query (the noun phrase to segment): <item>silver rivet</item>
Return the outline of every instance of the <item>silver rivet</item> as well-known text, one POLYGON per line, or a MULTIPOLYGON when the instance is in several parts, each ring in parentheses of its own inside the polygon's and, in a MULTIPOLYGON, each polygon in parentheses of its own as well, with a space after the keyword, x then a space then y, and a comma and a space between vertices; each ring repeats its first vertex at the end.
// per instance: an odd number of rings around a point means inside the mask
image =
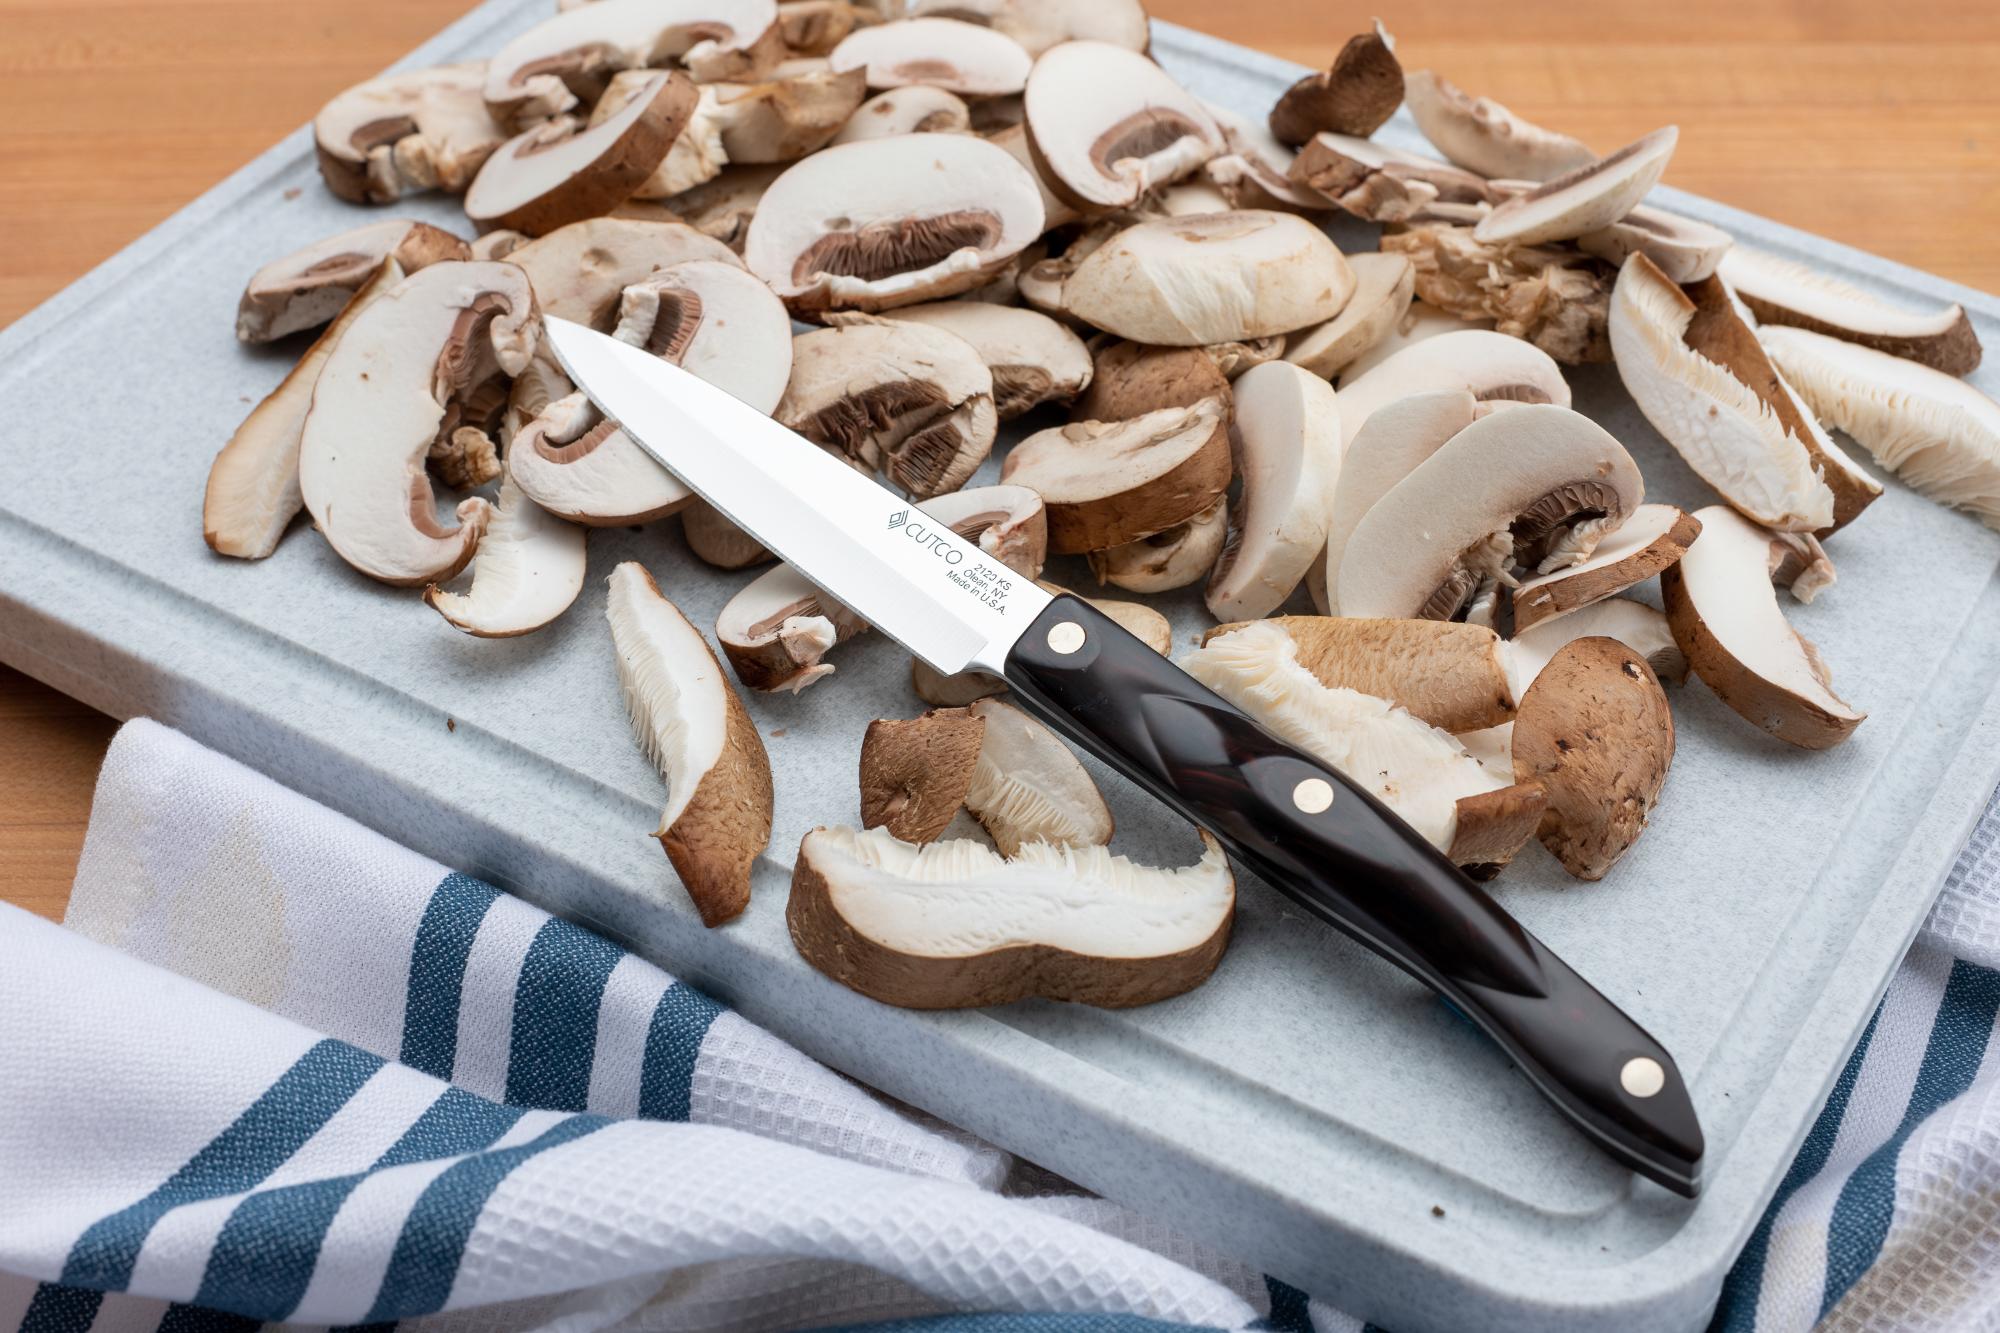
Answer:
POLYGON ((1660 1092, 1665 1086, 1665 1071, 1658 1061, 1643 1056, 1629 1059, 1620 1071, 1620 1084, 1627 1093, 1638 1098, 1648 1098, 1660 1092))
POLYGON ((1052 627, 1047 636, 1047 643, 1051 650, 1059 654, 1067 655, 1075 652, 1083 646, 1086 636, 1083 627, 1075 622, 1063 621, 1052 627))
POLYGON ((1327 810, 1332 803, 1334 794, 1331 784, 1323 779, 1315 777, 1306 779, 1297 784, 1292 795, 1293 802, 1300 811, 1309 814, 1316 814, 1327 810))

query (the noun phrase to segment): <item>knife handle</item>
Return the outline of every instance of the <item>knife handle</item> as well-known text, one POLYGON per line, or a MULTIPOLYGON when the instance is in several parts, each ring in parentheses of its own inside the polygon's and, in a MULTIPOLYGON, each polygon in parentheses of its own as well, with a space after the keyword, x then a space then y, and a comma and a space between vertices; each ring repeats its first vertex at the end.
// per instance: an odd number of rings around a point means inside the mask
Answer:
POLYGON ((1211 834, 1270 885, 1427 983, 1506 1050, 1542 1091, 1619 1161, 1691 1198, 1696 1188, 1703 1139, 1681 1074, 1664 1048, 1528 932, 1450 861, 1367 791, 1272 734, 1080 599, 1061 594, 1014 644, 1003 673, 1024 706, 1211 834))

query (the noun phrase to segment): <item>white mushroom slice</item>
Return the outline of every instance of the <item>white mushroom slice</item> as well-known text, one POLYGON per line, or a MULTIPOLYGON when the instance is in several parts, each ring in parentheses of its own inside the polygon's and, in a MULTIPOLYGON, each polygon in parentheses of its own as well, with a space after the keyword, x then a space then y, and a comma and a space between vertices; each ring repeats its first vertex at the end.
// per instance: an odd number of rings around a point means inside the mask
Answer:
POLYGON ((1483 177, 1439 161, 1379 144, 1369 139, 1322 132, 1304 144, 1290 168, 1290 177, 1297 185, 1318 192, 1354 216, 1377 222, 1407 221, 1439 203, 1487 204, 1495 197, 1495 190, 1483 177))
POLYGON ((1852 342, 1950 374, 1964 376, 1978 367, 1983 356, 1980 341, 1963 307, 1955 303, 1938 310, 1915 312, 1888 303, 1867 292, 1798 263, 1759 250, 1741 247, 1732 250, 1722 259, 1719 275, 1764 325, 1793 326, 1852 342))
POLYGON ((489 503, 475 495, 457 506, 458 527, 439 524, 425 461, 434 441, 450 435, 468 402, 482 400, 500 378, 524 370, 536 345, 540 321, 526 275, 509 263, 444 262, 427 268, 367 305, 342 334, 319 375, 300 441, 299 480, 304 503, 328 542, 353 568, 387 583, 417 585, 449 579, 469 561, 490 517, 489 503))
POLYGON ((1024 845, 1034 842, 1077 848, 1107 844, 1113 832, 1113 819, 1094 781, 1065 744, 1044 725, 1006 703, 986 699, 970 704, 969 714, 984 721, 984 735, 964 803, 992 837, 1002 855, 1016 856, 1024 845))
POLYGON ((963 134, 913 134, 830 147, 791 167, 772 183, 751 223, 744 253, 748 266, 775 289, 796 314, 835 309, 879 310, 955 294, 979 285, 1042 233, 1043 213, 1035 178, 1001 147, 963 134))
POLYGON ((1196 865, 1178 870, 1146 867, 1097 847, 1078 850, 1031 843, 1010 861, 968 839, 914 846, 883 832, 821 827, 805 835, 797 857, 787 918, 793 942, 807 962, 841 984, 884 1003, 915 1009, 951 1009, 1008 1003, 1035 996, 1114 1008, 1149 1003, 1188 991, 1208 978, 1226 945, 1234 907, 1233 880, 1220 846, 1204 836, 1206 852, 1196 865))
POLYGON ((1360 352, 1337 374, 1336 386, 1344 389, 1379 364, 1414 343, 1446 333, 1470 330, 1492 330, 1494 321, 1487 319, 1467 319, 1441 311, 1421 301, 1413 300, 1393 329, 1378 342, 1360 352))
POLYGON ((330 236, 259 269, 250 279, 239 302, 236 331, 239 342, 262 343, 325 324, 340 314, 352 295, 372 279, 385 259, 393 259, 406 275, 437 261, 469 259, 469 249, 462 239, 429 224, 406 219, 389 219, 330 236))
POLYGON ((463 593, 447 591, 435 583, 426 587, 425 600, 456 628, 476 637, 496 638, 520 636, 547 625, 569 608, 584 584, 586 532, 542 510, 508 478, 502 482, 498 502, 471 564, 472 586, 463 593))
POLYGON ((664 204, 687 225, 707 237, 714 238, 733 253, 740 253, 747 238, 750 223, 767 189, 785 169, 774 165, 725 167, 715 179, 667 199, 664 204))
POLYGON ((870 628, 857 615, 813 585, 792 566, 782 564, 757 577, 727 602, 717 617, 716 636, 739 680, 747 687, 762 692, 785 690, 793 693, 834 672, 834 666, 821 660, 834 646, 870 628))
POLYGON ((1039 254, 1017 272, 1016 287, 1021 300, 1031 307, 1065 321, 1086 334, 1097 332, 1069 310, 1067 303, 1068 284, 1083 261, 1122 231, 1120 223, 1109 219, 1101 219, 1085 226, 1069 239, 1059 255, 1047 256, 1048 242, 1040 242, 1021 257, 1027 259, 1039 254))
POLYGON ((1488 97, 1474 98, 1433 71, 1422 69, 1409 72, 1404 81, 1404 100, 1424 137, 1451 161, 1483 175, 1541 182, 1594 162, 1596 156, 1577 139, 1536 126, 1488 97))
POLYGON ((589 219, 555 230, 508 253, 507 260, 527 272, 543 313, 609 331, 624 290, 660 269, 691 260, 712 260, 736 266, 741 262, 725 244, 685 224, 606 217, 589 219))
POLYGON ((1462 389, 1414 393, 1377 410, 1346 444, 1314 598, 1324 613, 1339 614, 1337 596, 1344 553, 1353 532, 1367 511, 1399 482, 1475 419, 1477 404, 1470 393, 1462 389))
MULTIPOLYGON (((1225 208, 1268 208, 1304 212, 1324 212, 1333 206, 1325 195, 1292 182, 1289 173, 1297 152, 1283 144, 1265 127, 1215 103, 1203 103, 1223 134, 1225 150, 1205 163, 1203 173, 1228 201, 1225 208)), ((1222 209, 1203 209, 1198 211, 1226 211, 1222 209)), ((1193 210, 1181 209, 1178 216, 1193 210)))
POLYGON ((1410 344, 1357 377, 1344 377, 1339 393, 1344 434, 1350 443, 1374 411, 1413 394, 1464 389, 1480 402, 1503 401, 1569 407, 1572 394, 1559 366, 1548 354, 1526 342, 1485 330, 1461 330, 1442 333, 1410 344))
POLYGON ((1286 340, 1284 359, 1329 380, 1358 357, 1390 336, 1407 312, 1414 292, 1414 268, 1405 256, 1379 253, 1363 253, 1346 256, 1356 287, 1338 315, 1323 324, 1295 332, 1286 340))
POLYGON ((1377 19, 1369 31, 1348 39, 1328 69, 1304 76, 1281 93, 1268 115, 1270 131, 1277 140, 1293 146, 1304 144, 1322 131, 1367 138, 1388 121, 1405 99, 1404 73, 1393 52, 1393 40, 1377 19))
POLYGON ((1100 41, 1070 41, 1049 50, 1036 61, 1025 90, 1026 125, 1034 152, 1045 168, 1050 186, 1086 210, 1130 208, 1151 190, 1188 175, 1225 148, 1222 132, 1201 102, 1143 54, 1100 41))
MULTIPOLYGON (((1120 599, 1084 598, 1087 603, 1141 642, 1163 656, 1169 655, 1172 647, 1171 623, 1159 611, 1140 603, 1120 599)), ((1041 585, 1047 590, 1058 594, 1069 591, 1045 581, 1041 585)))
POLYGON ((899 307, 886 317, 942 329, 965 339, 986 364, 992 376, 994 401, 999 420, 1008 421, 1044 403, 1070 401, 1090 383, 1092 372, 1091 356, 1079 337, 1053 319, 1035 311, 964 300, 899 307))
POLYGON ((1837 583, 1837 572, 1820 541, 1810 533, 1772 532, 1770 572, 1773 583, 1787 587, 1798 602, 1811 603, 1819 594, 1837 583))
POLYGON ((1662 592, 1672 632, 1696 674, 1734 711, 1779 739, 1807 749, 1825 749, 1842 743, 1865 718, 1832 691, 1829 672, 1815 647, 1786 622, 1769 576, 1772 536, 1724 505, 1696 511, 1703 531, 1681 560, 1662 575, 1662 592))
POLYGON ((1089 565, 1099 581, 1134 592, 1159 593, 1187 586, 1205 578, 1222 552, 1228 531, 1228 503, 1226 497, 1217 499, 1208 509, 1180 524, 1131 543, 1088 554, 1089 565))
POLYGON ((592 526, 641 525, 680 511, 694 501, 692 493, 641 449, 613 421, 603 419, 580 391, 552 404, 518 431, 508 451, 506 467, 510 479, 546 510, 571 523, 592 526))
POLYGON ((1170 407, 1189 407, 1205 399, 1220 399, 1226 406, 1232 397, 1228 380, 1206 348, 1168 348, 1121 340, 1099 344, 1093 353, 1093 374, 1090 384, 1072 407, 1072 420, 1118 422, 1170 407))
MULTIPOLYGON (((1143 215, 1173 218, 1234 211, 1238 207, 1212 179, 1179 181, 1151 193, 1137 206, 1143 215)), ((1210 159, 1212 165, 1223 159, 1210 159)))
POLYGON ((506 229, 501 229, 487 232, 477 237, 469 244, 467 257, 478 261, 495 261, 506 258, 532 239, 523 233, 506 229))
POLYGON ((1338 314, 1354 290, 1355 278, 1335 245, 1317 226, 1295 215, 1269 211, 1242 211, 1145 222, 1127 229, 1084 259, 1066 285, 1063 299, 1068 311, 1099 328, 1136 341, 1171 346, 1188 346, 1257 339, 1318 324, 1338 314))
POLYGON ((1021 92, 1034 60, 1018 42, 999 32, 953 18, 904 18, 857 30, 840 43, 829 56, 835 70, 864 69, 870 89, 885 89, 922 84, 969 96, 990 96, 1021 92))
POLYGON ((1733 244, 1733 238, 1719 228, 1657 208, 1641 205, 1607 228, 1576 237, 1575 244, 1582 251, 1618 266, 1632 253, 1646 254, 1668 278, 1677 283, 1693 283, 1715 274, 1733 244))
POLYGON ((941 673, 919 659, 911 658, 911 686, 914 693, 925 703, 937 708, 961 708, 981 699, 1004 693, 1008 688, 1005 681, 981 672, 941 673))
POLYGON ((609 576, 606 612, 625 701, 638 743, 667 781, 668 799, 655 834, 706 926, 714 927, 740 914, 750 899, 750 868, 769 842, 773 807, 771 769, 761 738, 703 636, 662 593, 645 567, 627 561, 609 576))
POLYGON ((1231 475, 1227 411, 1220 399, 1207 399, 1189 407, 1164 409, 1121 422, 1078 422, 1032 434, 1010 452, 1002 468, 1002 481, 1034 488, 1047 503, 1051 550, 1058 553, 1082 553, 1124 545, 1192 519, 1225 493, 1231 475))
POLYGON ((1451 619, 1488 576, 1510 585, 1514 567, 1536 568, 1553 552, 1589 554, 1597 539, 1637 510, 1643 499, 1643 479, 1625 448, 1589 418, 1565 408, 1530 403, 1478 419, 1455 434, 1366 511, 1345 546, 1336 594, 1343 615, 1451 619))
POLYGON ((970 119, 965 102, 952 92, 926 84, 920 83, 890 89, 864 101, 848 119, 832 142, 836 144, 915 133, 964 133, 970 131, 970 119))
POLYGON ((451 194, 464 193, 485 160, 509 135, 491 116, 481 96, 487 66, 473 62, 386 75, 352 87, 328 102, 314 120, 317 161, 326 184, 336 196, 352 203, 388 203, 413 192, 437 188, 451 194))
POLYGON ((682 531, 690 550, 706 564, 724 570, 741 570, 775 559, 770 551, 703 501, 696 499, 680 512, 682 531))
POLYGON ((1501 201, 1475 228, 1476 239, 1491 244, 1531 245, 1570 239, 1607 228, 1630 214, 1660 179, 1677 145, 1678 128, 1670 126, 1653 132, 1600 159, 1551 178, 1541 184, 1501 201))
POLYGON ((1677 644, 1664 614, 1642 603, 1618 596, 1587 605, 1571 614, 1543 622, 1502 643, 1502 658, 1511 692, 1516 700, 1523 696, 1541 671, 1567 644, 1579 638, 1600 637, 1614 638, 1642 656, 1660 680, 1683 684, 1690 669, 1685 655, 1677 644))
POLYGON ((1415 267, 1414 291, 1427 304, 1461 317, 1491 319, 1498 333, 1527 340, 1566 365, 1611 360, 1606 328, 1613 276, 1603 265, 1566 246, 1491 246, 1477 240, 1471 227, 1431 223, 1382 236, 1382 250, 1407 257, 1415 267))
POLYGON ((1990 527, 2000 528, 2000 404, 1966 383, 1927 366, 1866 347, 1799 328, 1766 325, 1759 333, 1760 341, 1815 417, 1841 430, 1868 449, 1876 461, 1923 494, 1974 513, 1990 527))
POLYGON ((1586 559, 1522 580, 1511 597, 1516 632, 1570 613, 1622 591, 1654 575, 1678 560, 1700 531, 1699 522, 1674 506, 1661 504, 1641 504, 1622 524, 1606 535, 1586 559))
MULTIPOLYGON (((699 87, 695 104, 658 166, 631 194, 634 201, 653 201, 668 198, 714 179, 731 160, 723 140, 723 120, 717 109, 721 90, 741 85, 716 84, 699 87)), ((629 105, 634 96, 651 87, 656 70, 630 69, 615 74, 592 109, 586 126, 593 129, 629 105)))
POLYGON ((910 0, 908 11, 913 16, 941 14, 981 23, 1009 36, 1037 57, 1058 44, 1079 39, 1113 44, 1137 52, 1147 51, 1150 40, 1148 17, 1141 0, 1004 0, 910 0))
POLYGON ((714 114, 727 162, 762 164, 794 161, 820 149, 832 141, 860 105, 867 88, 861 71, 818 70, 788 74, 782 66, 778 78, 753 84, 716 83, 705 86, 714 90, 714 114))
POLYGON ((1327 381, 1288 362, 1272 362, 1246 372, 1234 385, 1235 466, 1243 487, 1231 515, 1231 532, 1206 586, 1205 605, 1219 621, 1258 619, 1276 610, 1289 597, 1325 546, 1341 463, 1340 413, 1334 389, 1327 381))
POLYGON ((1054 189, 1044 168, 1036 159, 1031 140, 1024 124, 1013 124, 996 130, 986 136, 989 142, 1003 149, 1021 165, 1035 180, 1043 208, 1045 233, 1079 222, 1082 212, 1054 189))

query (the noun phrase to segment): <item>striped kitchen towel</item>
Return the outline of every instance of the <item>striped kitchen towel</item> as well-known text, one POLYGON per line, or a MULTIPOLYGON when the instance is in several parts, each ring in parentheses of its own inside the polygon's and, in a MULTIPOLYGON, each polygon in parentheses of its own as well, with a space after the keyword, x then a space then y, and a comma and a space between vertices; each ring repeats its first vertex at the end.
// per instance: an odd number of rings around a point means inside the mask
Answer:
MULTIPOLYGON (((1155 1222, 1098 1199, 839 1077, 690 988, 589 933, 407 851, 159 726, 132 723, 108 755, 65 931, 7 908, 0 929, 0 1326, 30 1333, 237 1333, 265 1322, 420 1329, 803 1330, 875 1322, 1008 1333, 1124 1333, 1177 1326, 1350 1330, 1362 1323, 1155 1222)), ((1990 811, 1724 1292, 1715 1325, 1727 1329, 2000 1329, 2000 1043, 1990 1042, 2000 998, 2000 817, 1990 811)))

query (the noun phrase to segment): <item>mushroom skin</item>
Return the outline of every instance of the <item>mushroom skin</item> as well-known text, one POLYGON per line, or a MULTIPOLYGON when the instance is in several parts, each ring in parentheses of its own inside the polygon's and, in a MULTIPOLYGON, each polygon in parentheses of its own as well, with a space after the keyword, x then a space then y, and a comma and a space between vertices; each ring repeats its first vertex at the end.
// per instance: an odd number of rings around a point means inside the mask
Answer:
POLYGON ((314 120, 317 164, 330 192, 349 203, 387 204, 409 193, 436 188, 456 195, 466 190, 489 155, 505 141, 509 133, 491 117, 480 93, 487 71, 482 62, 387 74, 347 89, 327 103, 314 120))
POLYGON ((1241 492, 1231 514, 1230 534, 1206 584, 1205 605, 1218 620, 1257 619, 1272 613, 1289 598, 1326 545, 1341 463, 1342 447, 1339 406, 1334 388, 1325 379, 1281 360, 1246 371, 1234 384, 1233 445, 1241 492))
POLYGON ((406 219, 389 219, 330 236, 260 268, 250 279, 239 302, 236 329, 237 340, 250 344, 264 343, 328 323, 348 304, 349 299, 375 276, 383 259, 393 258, 406 276, 434 262, 469 259, 469 248, 462 239, 427 223, 406 219))
POLYGON ((1225 148, 1224 136, 1203 104, 1143 54, 1101 41, 1073 40, 1049 49, 1034 63, 1023 93, 1029 147, 1048 186, 1077 209, 1090 213, 1134 207, 1146 193, 1189 175, 1225 148))
POLYGON ((1158 347, 1120 339, 1100 344, 1092 353, 1092 379, 1072 407, 1071 421, 1119 422, 1167 408, 1190 407, 1206 399, 1217 399, 1227 407, 1233 401, 1229 382, 1204 348, 1158 347))
POLYGON ((1981 364, 1982 345, 1963 307, 1955 303, 1935 312, 1912 312, 1882 301, 1867 292, 1790 260, 1746 247, 1736 247, 1721 257, 1719 274, 1762 325, 1790 326, 1845 340, 1955 376, 1967 376, 1981 364))
POLYGON ((1646 604, 1614 596, 1581 608, 1575 612, 1517 632, 1500 646, 1508 683, 1517 701, 1525 693, 1534 680, 1562 648, 1577 638, 1604 637, 1615 639, 1642 656, 1662 683, 1684 684, 1690 669, 1663 613, 1646 604))
POLYGON ((1362 253, 1346 256, 1357 285, 1339 314, 1322 324, 1289 334, 1283 353, 1284 359, 1330 380, 1361 355, 1388 338, 1402 320, 1414 296, 1415 268, 1404 254, 1362 253))
POLYGON ((1475 228, 1474 238, 1486 244, 1536 245, 1571 239, 1609 227, 1630 214, 1660 180, 1678 142, 1678 127, 1666 126, 1604 156, 1501 200, 1475 228))
POLYGON ((542 510, 509 479, 503 481, 493 516, 472 560, 472 587, 463 593, 447 591, 435 582, 426 587, 423 599, 456 629, 479 638, 507 638, 528 634, 556 620, 575 600, 584 585, 586 532, 542 510))
POLYGON ((1403 81, 1403 98, 1424 137, 1452 162, 1486 176, 1543 182, 1596 161, 1595 155, 1577 139, 1536 126, 1488 97, 1474 98, 1430 69, 1411 70, 1403 81))
POLYGON ((1005 96, 1023 90, 1034 59, 1016 40, 989 28, 947 17, 912 17, 861 28, 849 35, 828 56, 835 71, 864 70, 870 89, 886 89, 925 84, 967 97, 1005 96))
POLYGON ((1223 551, 1228 531, 1228 502, 1226 497, 1217 499, 1208 509, 1183 523, 1134 542, 1100 551, 1087 553, 1088 564, 1099 581, 1136 593, 1161 593, 1204 580, 1223 551))
POLYGON ((739 681, 749 688, 767 694, 782 690, 795 694, 836 670, 822 659, 836 645, 870 628, 857 614, 825 593, 791 565, 780 564, 743 587, 723 608, 716 619, 716 636, 739 681))
POLYGON ((1700 532, 1700 522, 1672 505, 1642 504, 1617 527, 1606 534, 1586 560, 1523 580, 1511 596, 1516 633, 1609 597, 1656 574, 1677 561, 1700 532))
POLYGON ((864 829, 882 828, 901 841, 920 844, 937 840, 952 822, 970 789, 986 729, 986 720, 963 708, 934 709, 915 719, 877 719, 870 722, 863 739, 860 758, 861 823, 864 829))
POLYGON ((1280 95, 1269 114, 1270 131, 1280 142, 1297 148, 1322 131, 1367 138, 1386 123, 1405 99, 1405 75, 1393 52, 1393 41, 1377 19, 1371 31, 1349 38, 1327 70, 1303 76, 1280 95))
POLYGON ((1266 127, 1215 103, 1204 104, 1223 134, 1224 149, 1201 168, 1207 183, 1187 182, 1170 185, 1149 195, 1141 204, 1175 216, 1240 209, 1269 209, 1315 214, 1329 211, 1334 205, 1323 194, 1295 183, 1289 175, 1297 153, 1270 133, 1266 127), (1204 202, 1196 206, 1196 192, 1207 188, 1221 199, 1219 206, 1204 202))
POLYGON ((966 103, 954 93, 927 84, 917 83, 890 89, 866 100, 851 115, 832 141, 838 144, 911 133, 970 133, 970 119, 966 103))
POLYGON ((1490 246, 1477 241, 1472 227, 1428 223, 1382 236, 1382 251, 1405 256, 1414 266, 1414 294, 1431 306, 1462 317, 1492 319, 1497 332, 1526 340, 1565 365, 1610 361, 1607 325, 1613 275, 1602 263, 1566 247, 1490 246))
POLYGON ((741 261, 725 244, 686 224, 603 217, 572 223, 522 244, 505 257, 528 274, 543 313, 610 332, 625 289, 666 267, 691 260, 710 260, 741 267, 741 261))
POLYGON ((1231 472, 1227 410, 1219 400, 1207 399, 1190 407, 1164 409, 1122 422, 1078 422, 1032 434, 1009 453, 1002 467, 1002 481, 1035 489, 1047 503, 1051 550, 1065 555, 1117 547, 1185 522, 1209 507, 1226 492, 1231 472))

